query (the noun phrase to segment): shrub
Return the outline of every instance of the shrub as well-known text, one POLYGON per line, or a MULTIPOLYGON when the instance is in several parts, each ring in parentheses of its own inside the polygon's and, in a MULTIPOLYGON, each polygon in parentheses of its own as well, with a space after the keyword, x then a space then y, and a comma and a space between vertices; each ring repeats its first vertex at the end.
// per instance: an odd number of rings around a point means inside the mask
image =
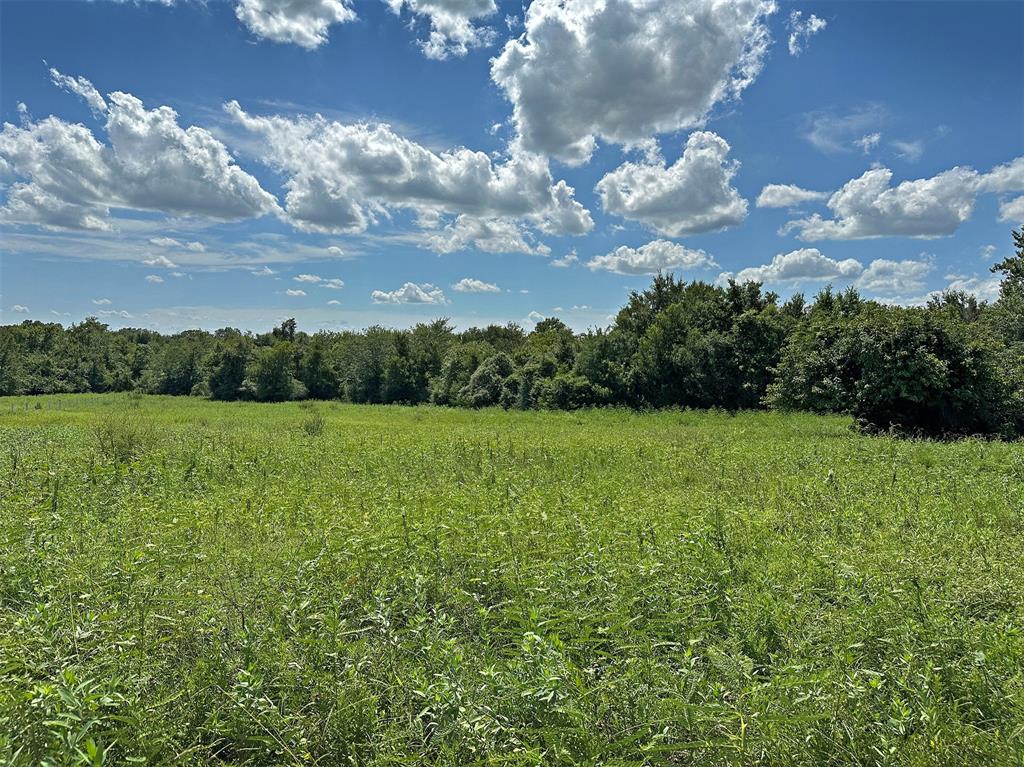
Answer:
POLYGON ((97 448, 102 455, 116 463, 126 463, 141 456, 156 440, 156 431, 153 422, 148 418, 137 412, 130 410, 123 410, 105 414, 92 428, 97 448))

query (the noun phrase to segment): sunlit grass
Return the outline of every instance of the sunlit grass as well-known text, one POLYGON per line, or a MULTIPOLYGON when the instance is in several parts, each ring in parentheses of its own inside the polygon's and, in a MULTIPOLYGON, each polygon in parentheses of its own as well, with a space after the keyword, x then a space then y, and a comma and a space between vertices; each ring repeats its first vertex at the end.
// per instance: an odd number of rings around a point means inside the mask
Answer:
POLYGON ((0 399, 0 762, 19 764, 608 764, 1019 764, 1024 750, 1024 446, 1014 443, 905 441, 857 436, 844 418, 770 414, 472 411, 378 406, 218 404, 182 398, 71 395, 45 399, 0 399))

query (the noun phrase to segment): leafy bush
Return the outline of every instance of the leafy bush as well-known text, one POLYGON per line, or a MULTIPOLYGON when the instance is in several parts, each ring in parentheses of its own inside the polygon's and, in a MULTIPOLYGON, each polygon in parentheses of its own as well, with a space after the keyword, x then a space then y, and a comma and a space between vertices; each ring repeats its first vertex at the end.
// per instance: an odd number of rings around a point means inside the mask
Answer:
POLYGON ((93 427, 93 431, 96 447, 103 456, 116 463, 126 463, 141 456, 156 440, 156 429, 151 419, 134 410, 120 409, 106 414, 99 418, 93 427))

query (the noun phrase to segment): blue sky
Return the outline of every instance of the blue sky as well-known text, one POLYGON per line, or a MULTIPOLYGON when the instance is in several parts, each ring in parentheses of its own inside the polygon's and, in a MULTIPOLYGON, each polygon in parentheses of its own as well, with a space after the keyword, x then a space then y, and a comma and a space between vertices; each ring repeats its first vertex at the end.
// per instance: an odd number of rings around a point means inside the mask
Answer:
POLYGON ((851 284, 879 300, 911 304, 952 285, 991 299, 999 288, 986 267, 1009 250, 1009 230, 1024 221, 1024 3, 778 3, 744 0, 729 4, 675 0, 536 0, 529 6, 485 0, 233 0, 147 2, 0 2, 0 322, 37 319, 68 324, 96 314, 112 326, 267 328, 292 315, 306 329, 404 325, 444 315, 460 326, 560 316, 574 327, 604 326, 629 294, 661 269, 688 279, 756 278, 783 295, 851 284))

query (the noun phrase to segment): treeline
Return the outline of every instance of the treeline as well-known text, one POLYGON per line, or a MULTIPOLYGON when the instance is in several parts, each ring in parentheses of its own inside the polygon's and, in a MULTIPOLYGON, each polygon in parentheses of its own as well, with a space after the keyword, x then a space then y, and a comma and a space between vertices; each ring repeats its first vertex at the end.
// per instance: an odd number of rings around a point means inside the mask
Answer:
POLYGON ((444 318, 400 331, 375 326, 361 332, 299 332, 293 319, 263 335, 226 328, 212 333, 195 330, 169 336, 142 329, 111 330, 93 318, 66 329, 58 324, 30 321, 0 328, 0 394, 131 391, 237 400, 339 399, 359 403, 433 403, 447 406, 569 409, 608 405, 739 409, 768 408, 852 414, 863 427, 927 434, 1024 435, 1024 233, 1013 232, 1016 253, 992 268, 1002 276, 1000 298, 990 305, 962 292, 949 292, 919 308, 894 307, 865 300, 852 288, 838 293, 827 287, 809 303, 800 294, 783 301, 754 282, 721 286, 678 281, 672 275, 655 277, 647 290, 633 293, 608 329, 575 334, 557 318, 544 319, 528 332, 514 323, 456 332, 444 318))

